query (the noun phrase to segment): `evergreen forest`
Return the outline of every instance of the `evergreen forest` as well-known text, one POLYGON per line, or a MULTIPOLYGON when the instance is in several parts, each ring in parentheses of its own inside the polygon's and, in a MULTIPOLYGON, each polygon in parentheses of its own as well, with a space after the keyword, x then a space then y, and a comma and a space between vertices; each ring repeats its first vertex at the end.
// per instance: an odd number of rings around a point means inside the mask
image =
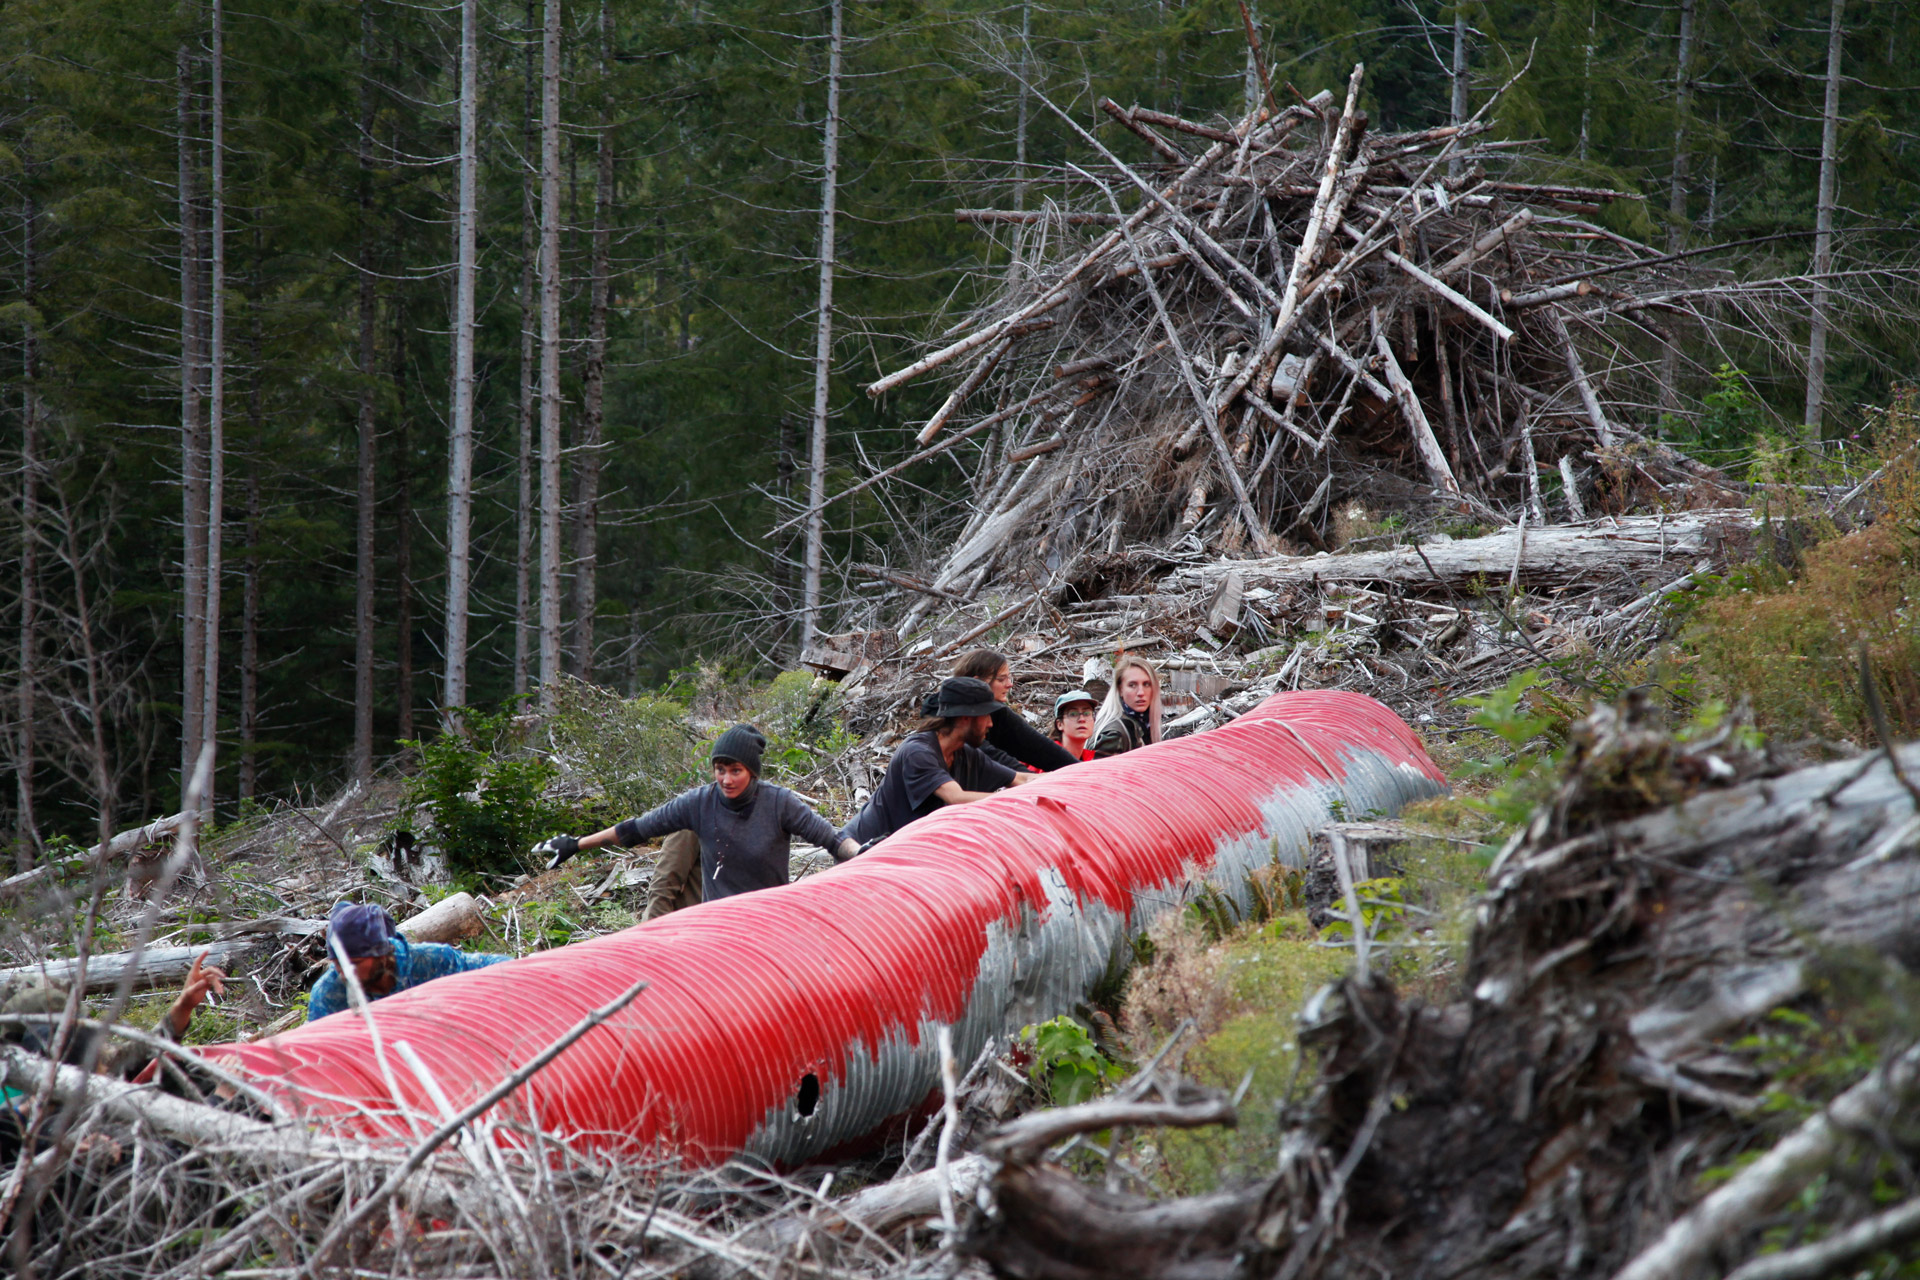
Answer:
MULTIPOLYGON (((962 318, 1008 264, 995 239, 953 217, 959 207, 1037 208, 1074 188, 1079 145, 1062 112, 1128 158, 1150 153, 1097 107, 1101 98, 1199 117, 1244 114, 1266 75, 1283 105, 1342 85, 1361 62, 1371 127, 1407 131, 1457 121, 1504 87, 1493 138, 1525 150, 1531 180, 1638 192, 1595 215, 1616 232, 1675 254, 1711 249, 1755 276, 1817 271, 1863 280, 1911 264, 1920 209, 1920 8, 1900 0, 880 0, 465 0, 436 5, 383 0, 12 0, 0 9, 0 454, 6 498, 0 717, 13 778, 0 820, 23 867, 56 839, 89 844, 142 815, 172 811, 202 760, 217 810, 334 789, 458 718, 579 678, 631 694, 705 659, 750 673, 790 663, 809 630, 842 630, 858 562, 914 563, 968 491, 961 452, 915 472, 911 502, 873 490, 826 510, 813 592, 802 523, 814 485, 836 492, 903 458, 946 389, 926 383, 873 399, 862 388, 962 318)), ((1724 379, 1690 373, 1640 429, 1740 453, 1755 431, 1809 452, 1842 448, 1915 371, 1916 315, 1894 304, 1836 311, 1820 376, 1778 349, 1689 352, 1688 370, 1737 366, 1754 401, 1727 432, 1724 379)))

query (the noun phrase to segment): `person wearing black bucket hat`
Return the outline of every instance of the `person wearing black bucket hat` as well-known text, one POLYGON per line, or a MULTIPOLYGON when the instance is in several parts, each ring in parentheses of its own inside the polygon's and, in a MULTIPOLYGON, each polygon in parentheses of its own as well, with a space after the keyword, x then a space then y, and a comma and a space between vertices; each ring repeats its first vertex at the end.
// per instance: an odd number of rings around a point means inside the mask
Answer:
POLYGON ((971 677, 951 677, 941 683, 933 706, 934 715, 895 749, 885 775, 867 803, 842 832, 864 848, 946 805, 978 801, 1007 786, 1023 784, 1039 775, 1014 771, 980 751, 996 713, 1005 708, 985 682, 971 677))
POLYGON ((627 847, 687 829, 698 834, 702 901, 785 884, 790 880, 790 836, 821 846, 839 863, 857 854, 859 844, 840 835, 794 792, 758 779, 767 738, 755 727, 741 723, 722 733, 709 752, 715 782, 689 791, 644 814, 588 836, 557 835, 533 847, 535 857, 547 857, 550 870, 580 851, 616 844, 627 847))

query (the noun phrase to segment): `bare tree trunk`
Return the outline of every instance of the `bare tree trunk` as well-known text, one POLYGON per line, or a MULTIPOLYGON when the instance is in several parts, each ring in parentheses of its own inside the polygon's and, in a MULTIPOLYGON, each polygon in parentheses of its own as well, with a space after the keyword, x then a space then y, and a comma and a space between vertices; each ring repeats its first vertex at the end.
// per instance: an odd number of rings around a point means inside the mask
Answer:
MULTIPOLYGON (((1673 155, 1668 204, 1667 252, 1678 252, 1684 244, 1688 209, 1689 143, 1691 68, 1694 44, 1695 0, 1680 0, 1679 6, 1673 155)), ((1660 382, 1660 408, 1667 413, 1677 412, 1679 405, 1678 389, 1679 353, 1676 343, 1668 340, 1663 346, 1660 382)))
POLYGON ((542 192, 541 263, 540 620, 540 709, 550 711, 561 670, 561 530, 560 261, 561 177, 560 124, 561 0, 546 0, 543 36, 541 170, 542 192))
POLYGON ((611 215, 615 175, 611 100, 606 84, 613 37, 613 17, 605 0, 600 5, 600 38, 599 72, 602 82, 590 272, 591 276, 588 353, 584 371, 582 428, 578 442, 579 463, 575 475, 574 532, 574 667, 582 680, 592 680, 594 663, 594 615, 597 602, 597 512, 603 420, 610 279, 611 215))
POLYGON ((1837 180, 1840 81, 1844 39, 1843 0, 1832 0, 1828 43, 1813 271, 1815 276, 1807 367, 1806 399, 1804 416, 1809 440, 1819 440, 1826 390, 1829 290, 1825 279, 1832 269, 1832 247, 1837 180))
MULTIPOLYGON (((1020 81, 1017 101, 1015 143, 1015 209, 1026 209, 1030 86, 1032 78, 1031 50, 1030 45, 1032 0, 1022 0, 1021 16, 1020 81)), ((1250 67, 1252 55, 1250 50, 1249 57, 1250 67)))
POLYGON ((180 788, 183 802, 202 742, 207 534, 207 483, 201 376, 202 350, 201 244, 196 187, 197 168, 193 148, 194 116, 194 70, 189 46, 183 42, 177 50, 178 208, 180 226, 182 450, 183 600, 180 788))
POLYGON ((833 289, 836 259, 836 221, 840 85, 843 45, 843 0, 832 0, 827 105, 823 129, 823 171, 821 193, 816 347, 814 363, 814 395, 809 447, 809 512, 806 529, 801 648, 811 643, 820 622, 826 467, 832 345, 833 289))
MULTIPOLYGON (((793 416, 783 412, 776 425, 776 454, 775 491, 780 499, 779 510, 790 510, 798 471, 798 424, 793 416)), ((780 644, 792 639, 791 632, 794 578, 792 557, 795 535, 790 531, 775 533, 772 549, 772 575, 777 593, 777 608, 781 611, 783 620, 779 634, 780 644)))
POLYGON ((1583 164, 1588 160, 1592 106, 1592 68, 1595 45, 1597 10, 1597 0, 1590 0, 1587 36, 1583 48, 1582 109, 1577 148, 1577 158, 1583 164))
MULTIPOLYGON (((238 766, 237 795, 240 800, 252 799, 258 792, 259 634, 261 611, 261 563, 260 544, 261 492, 258 457, 264 440, 263 337, 259 307, 249 307, 248 346, 251 374, 248 390, 248 429, 249 453, 244 484, 244 547, 239 665, 239 731, 241 755, 238 766)), ((258 222, 253 229, 253 263, 249 296, 257 300, 261 295, 260 265, 264 239, 258 222)))
POLYGON ((411 472, 412 462, 406 364, 407 357, 405 323, 398 307, 389 307, 394 322, 391 337, 393 375, 396 405, 395 527, 396 631, 396 738, 415 739, 414 706, 413 614, 411 472))
POLYGON ((101 843, 109 842, 114 831, 117 804, 107 737, 105 696, 99 655, 94 639, 94 624, 85 578, 84 562, 79 549, 75 527, 75 514, 68 505, 64 494, 57 494, 65 556, 74 587, 76 633, 80 644, 86 693, 90 743, 101 843))
MULTIPOLYGON (((39 427, 40 419, 37 379, 37 337, 32 318, 36 295, 36 240, 38 208, 31 190, 27 191, 22 214, 22 297, 25 307, 22 329, 22 388, 20 613, 16 707, 17 724, 15 750, 16 802, 15 860, 18 870, 26 870, 37 860, 40 844, 35 807, 34 775, 37 753, 36 725, 39 654, 39 427)), ((30 186, 33 176, 31 158, 23 148, 23 179, 30 186)))
MULTIPOLYGON (((258 642, 261 608, 260 503, 258 463, 249 466, 245 484, 245 564, 242 605, 242 630, 240 640, 240 701, 239 730, 241 742, 237 796, 244 801, 257 795, 259 777, 257 756, 259 721, 259 649, 258 642)), ((257 428, 260 422, 259 392, 256 379, 253 419, 256 425, 255 440, 259 439, 257 428)))
MULTIPOLYGON (((1451 83, 1450 123, 1457 128, 1468 118, 1469 95, 1468 64, 1469 28, 1463 0, 1456 0, 1453 17, 1453 40, 1450 71, 1451 83)), ((1462 163, 1457 157, 1449 160, 1449 177, 1457 177, 1462 169, 1462 163)))
MULTIPOLYGON (((538 224, 533 167, 527 164, 522 171, 522 267, 520 293, 520 392, 517 464, 516 547, 513 690, 516 697, 527 693, 531 643, 534 629, 530 586, 534 528, 532 481, 534 428, 538 379, 535 362, 534 339, 537 311, 535 293, 537 286, 538 224)), ((527 0, 525 19, 524 120, 525 155, 530 158, 539 144, 535 127, 539 66, 532 38, 535 19, 534 0, 527 0)))
POLYGON ((217 740, 219 717, 222 563, 223 559, 225 381, 226 377, 225 310, 225 202, 224 23, 223 0, 211 0, 211 64, 210 355, 209 368, 208 433, 207 555, 202 730, 202 750, 210 761, 202 801, 203 822, 212 822, 217 788, 217 740))
POLYGON ((477 235, 476 177, 477 163, 477 0, 461 0, 461 24, 457 257, 454 327, 452 433, 448 486, 448 537, 445 674, 441 714, 447 721, 468 702, 467 667, 473 452, 474 344, 477 235))
POLYGON ((357 425, 357 449, 354 727, 350 775, 359 782, 371 781, 373 766, 377 483, 376 352, 377 297, 374 270, 374 242, 371 144, 375 124, 372 73, 374 28, 371 2, 362 0, 360 20, 361 74, 359 89, 358 202, 360 221, 359 272, 359 371, 361 379, 357 425))
POLYGON ((1689 135, 1690 80, 1694 41, 1695 0, 1680 0, 1679 6, 1673 156, 1669 193, 1667 246, 1668 252, 1676 252, 1683 246, 1687 214, 1688 181, 1690 164, 1689 135))

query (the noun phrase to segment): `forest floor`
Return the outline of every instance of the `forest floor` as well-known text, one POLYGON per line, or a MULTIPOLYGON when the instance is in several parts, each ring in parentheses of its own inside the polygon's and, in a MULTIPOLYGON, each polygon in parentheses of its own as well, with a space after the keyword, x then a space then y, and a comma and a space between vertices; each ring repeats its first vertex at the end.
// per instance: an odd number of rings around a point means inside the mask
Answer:
MULTIPOLYGON (((673 695, 631 700, 572 686, 554 717, 481 720, 473 737, 321 804, 279 804, 210 832, 170 896, 142 898, 165 861, 149 851, 99 883, 92 950, 216 948, 235 976, 221 1002, 198 1013, 188 1043, 230 1043, 294 1026, 322 961, 317 924, 338 899, 379 901, 404 920, 474 890, 468 949, 524 954, 632 926, 644 904, 652 849, 581 857, 554 873, 458 867, 451 840, 485 830, 514 852, 559 825, 601 825, 683 785, 700 737, 739 717, 768 727, 770 772, 842 820, 872 785, 924 693, 965 646, 989 641, 1011 655, 1029 714, 1124 650, 1149 652, 1167 672, 1173 732, 1205 732, 1283 688, 1350 687, 1381 699, 1415 726, 1455 790, 1389 824, 1355 824, 1369 872, 1343 910, 1324 842, 1307 868, 1267 879, 1249 916, 1203 899, 1154 928, 1127 979, 963 1084, 951 1179, 997 1207, 942 1231, 931 1157, 908 1142, 788 1181, 613 1168, 581 1157, 566 1188, 524 1182, 504 1236, 453 1228, 372 1240, 362 1263, 416 1275, 575 1274, 576 1260, 626 1274, 929 1274, 982 1266, 1004 1275, 1601 1275, 1663 1243, 1672 1277, 1771 1249, 1787 1257, 1878 1222, 1842 1256, 1871 1269, 1898 1265, 1909 1147, 1891 1127, 1869 1157, 1840 1137, 1806 1137, 1832 1106, 1896 1108, 1913 1090, 1908 978, 1884 957, 1913 951, 1914 802, 1878 741, 1869 691, 1880 682, 1905 725, 1911 649, 1883 653, 1797 722, 1774 696, 1766 747, 1749 711, 1716 698, 1737 675, 1765 695, 1770 667, 1728 644, 1728 632, 1875 602, 1843 589, 1905 517, 1912 477, 1868 519, 1851 484, 1799 485, 1787 520, 1760 502, 1534 529, 1424 528, 1349 504, 1321 557, 1224 560, 1178 547, 1115 555, 1106 594, 1055 608, 1050 632, 982 629, 997 601, 950 610, 908 644, 870 634, 831 639, 851 660, 836 683, 795 672, 758 686, 699 672, 673 695), (1813 1153, 1784 1175, 1760 1154, 1784 1138, 1813 1153), (504 816, 450 803, 472 785, 511 804, 504 816), (1042 1141, 1011 1138, 1027 1115, 1062 1116, 1042 1141), (1752 907, 1744 916, 1698 886, 1736 884, 1752 907), (1783 964, 1768 999, 1723 1005, 1783 964), (1803 796, 1797 818, 1769 818, 1784 792, 1803 796), (1907 879, 1861 879, 1864 861, 1907 879)), ((148 1276, 254 1259, 250 1275, 284 1275, 311 1230, 285 1220, 200 1237, 216 1211, 181 1190, 166 1231, 138 1229, 139 1187, 104 1174, 46 1184, 38 1270, 148 1276), (115 1220, 95 1251, 74 1226, 115 1220)), ((67 954, 88 916, 85 867, 78 859, 52 880, 12 893, 3 941, 12 965, 67 954)), ((198 1153, 160 1146, 153 1178, 260 1199, 198 1153)), ((173 994, 159 969, 125 1021, 152 1028, 173 994)))

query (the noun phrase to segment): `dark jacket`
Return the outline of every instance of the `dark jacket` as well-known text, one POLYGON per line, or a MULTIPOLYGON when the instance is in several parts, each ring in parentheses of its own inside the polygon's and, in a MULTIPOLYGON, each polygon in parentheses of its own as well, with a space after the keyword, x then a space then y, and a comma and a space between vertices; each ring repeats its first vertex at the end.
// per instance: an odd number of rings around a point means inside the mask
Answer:
POLYGON ((616 839, 626 847, 683 830, 692 830, 699 835, 703 902, 790 882, 790 835, 837 854, 837 839, 833 827, 790 790, 755 780, 738 801, 729 802, 716 783, 695 788, 640 816, 617 824, 616 839))
POLYGON ((1146 718, 1124 710, 1120 717, 1098 730, 1088 745, 1097 759, 1123 753, 1148 744, 1150 725, 1146 718))
POLYGON ((935 792, 948 781, 956 782, 963 790, 982 792, 995 791, 1012 783, 1015 771, 989 758, 984 752, 969 745, 962 745, 950 765, 942 755, 936 733, 924 732, 909 735, 895 750, 885 775, 864 807, 848 824, 843 833, 863 845, 877 841, 945 805, 935 792))
POLYGON ((1051 772, 1077 762, 1072 754, 1028 724, 1025 719, 1010 708, 1003 708, 994 714, 987 738, 987 745, 1004 753, 1020 763, 1051 772))
MULTIPOLYGON (((1078 761, 1051 739, 1034 728, 1017 712, 1003 706, 993 717, 985 745, 979 749, 988 759, 1016 771, 1026 766, 1042 771, 1055 771, 1078 761)), ((922 713, 930 718, 937 714, 937 693, 930 693, 923 699, 922 713)))

